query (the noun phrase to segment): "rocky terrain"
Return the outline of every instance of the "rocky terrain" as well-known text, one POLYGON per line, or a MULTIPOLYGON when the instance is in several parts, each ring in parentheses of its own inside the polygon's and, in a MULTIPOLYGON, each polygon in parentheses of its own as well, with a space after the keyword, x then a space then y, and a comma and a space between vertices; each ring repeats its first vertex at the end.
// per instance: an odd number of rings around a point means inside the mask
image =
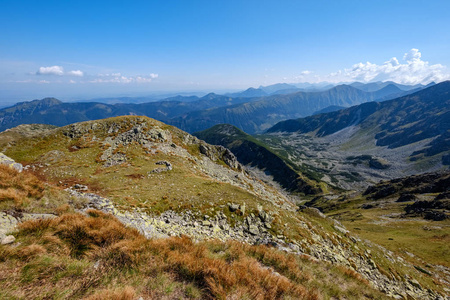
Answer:
POLYGON ((390 198, 398 195, 396 202, 408 202, 408 205, 404 208, 405 212, 404 217, 415 217, 419 216, 429 220, 441 221, 450 218, 450 172, 442 173, 428 173, 382 182, 376 185, 370 187, 362 194, 370 200, 376 200, 390 198))
MULTIPOLYGON (((57 216, 62 209, 57 205, 67 205, 76 212, 85 213, 91 208, 113 215, 125 225, 135 228, 146 237, 152 239, 174 236, 188 236, 197 242, 214 238, 218 241, 238 241, 250 244, 265 245, 321 263, 339 266, 362 277, 369 282, 369 286, 395 298, 433 299, 445 296, 448 280, 444 266, 419 267, 433 270, 426 273, 420 271, 406 259, 391 251, 361 239, 338 222, 326 217, 316 209, 296 206, 286 195, 252 175, 237 160, 233 153, 221 146, 213 146, 178 129, 145 117, 122 117, 74 124, 24 136, 12 130, 0 134, 0 148, 4 153, 22 164, 24 171, 13 176, 33 174, 47 183, 23 202, 16 199, 2 201, 3 234, 14 237, 2 238, 7 247, 15 247, 14 225, 29 218, 57 216), (57 196, 50 197, 41 195, 47 189, 57 196)), ((16 186, 4 186, 5 192, 16 186)))

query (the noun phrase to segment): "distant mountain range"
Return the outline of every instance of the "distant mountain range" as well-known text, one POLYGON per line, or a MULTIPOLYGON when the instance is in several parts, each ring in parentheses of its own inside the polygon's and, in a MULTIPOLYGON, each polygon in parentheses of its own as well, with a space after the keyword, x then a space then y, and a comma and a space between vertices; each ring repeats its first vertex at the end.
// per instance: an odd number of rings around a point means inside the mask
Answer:
MULTIPOLYGON (((247 90, 239 92, 224 94, 231 97, 260 97, 274 95, 292 94, 298 92, 318 92, 328 90, 338 85, 334 84, 328 83, 311 84, 309 83, 293 84, 281 83, 267 86, 261 86, 258 88, 248 88, 247 90)), ((400 84, 390 81, 383 82, 379 81, 379 82, 364 83, 360 82, 354 82, 350 84, 346 84, 364 91, 367 92, 374 92, 384 88, 390 85, 397 88, 399 92, 402 92, 422 89, 426 87, 436 84, 433 82, 427 85, 418 84, 414 85, 408 85, 400 84)))
POLYGON ((280 122, 266 132, 271 133, 291 133, 306 134, 318 137, 324 137, 333 135, 345 129, 354 128, 351 135, 347 138, 349 143, 353 138, 363 135, 373 135, 377 146, 387 146, 390 150, 423 141, 429 141, 426 146, 411 153, 405 154, 413 161, 426 157, 442 154, 442 162, 445 166, 450 164, 450 81, 446 81, 412 94, 389 101, 379 102, 370 102, 333 112, 280 122))
POLYGON ((350 84, 349 85, 367 92, 373 92, 381 89, 389 85, 393 85, 403 91, 407 91, 421 89, 435 85, 435 82, 432 82, 426 85, 420 84, 412 85, 408 85, 400 84, 390 81, 383 82, 379 81, 378 82, 364 83, 359 82, 355 82, 350 84))
MULTIPOLYGON (((399 88, 397 84, 386 84, 378 90, 371 92, 366 92, 358 88, 346 85, 337 86, 327 90, 318 92, 298 92, 296 86, 285 84, 279 84, 270 86, 252 89, 242 92, 241 96, 219 95, 211 93, 200 98, 196 96, 177 96, 158 101, 145 103, 119 103, 111 104, 95 102, 74 102, 66 103, 53 98, 18 103, 11 107, 0 109, 0 131, 22 124, 39 123, 61 126, 76 122, 98 119, 122 115, 145 115, 176 126, 189 132, 201 131, 217 124, 226 123, 232 124, 249 133, 262 132, 280 121, 295 118, 307 116, 332 106, 347 107, 369 101, 380 101, 390 99, 410 93, 399 88), (295 92, 287 94, 267 95, 276 91, 295 92)), ((125 101, 129 98, 109 99, 109 101, 125 101)), ((320 86, 310 85, 306 88, 317 88, 320 86)))
POLYGON ((232 124, 250 134, 262 132, 282 120, 309 116, 322 109, 332 106, 337 106, 348 107, 370 101, 380 101, 390 99, 391 95, 395 98, 400 95, 404 95, 410 93, 401 90, 395 86, 389 85, 375 92, 365 92, 359 89, 346 85, 340 85, 325 91, 319 92, 298 92, 286 95, 276 95, 258 98, 251 98, 251 101, 230 106, 190 112, 166 121, 170 124, 178 127, 189 132, 201 131, 221 123, 232 124))
POLYGON ((126 103, 109 104, 94 102, 86 102, 66 103, 54 98, 48 98, 18 103, 11 107, 0 110, 0 131, 22 124, 38 123, 62 126, 76 122, 91 120, 123 115, 141 115, 150 116, 159 120, 169 120, 174 117, 179 116, 191 111, 208 109, 220 106, 224 106, 236 104, 248 101, 248 98, 234 98, 213 94, 209 94, 192 102, 192 97, 185 97, 181 96, 167 99, 163 101, 152 102, 139 104, 126 103), (181 97, 183 101, 179 101, 181 97))

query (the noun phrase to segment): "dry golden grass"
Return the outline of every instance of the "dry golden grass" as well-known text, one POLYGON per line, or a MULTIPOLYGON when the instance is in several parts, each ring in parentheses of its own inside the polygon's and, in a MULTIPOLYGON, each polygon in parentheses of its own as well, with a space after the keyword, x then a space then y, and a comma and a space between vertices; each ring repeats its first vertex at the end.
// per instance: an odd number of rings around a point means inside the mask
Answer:
POLYGON ((0 163, 0 202, 13 201, 16 207, 21 207, 24 201, 29 201, 33 199, 38 199, 42 197, 45 189, 43 183, 31 173, 25 172, 20 173, 16 170, 0 163))
MULTIPOLYGON (((226 244, 227 251, 235 258, 228 261, 223 258, 231 256, 226 255, 221 258, 211 258, 206 243, 196 244, 186 237, 163 240, 150 241, 150 248, 152 252, 156 252, 163 256, 171 271, 177 273, 181 280, 193 280, 211 294, 214 298, 222 299, 245 296, 252 299, 278 299, 288 295, 298 299, 317 299, 316 291, 310 291, 300 284, 295 282, 263 265, 254 258, 248 255, 240 249, 239 244, 245 249, 245 245, 234 243, 226 244)), ((268 247, 257 247, 260 252, 271 251, 268 247)))
POLYGON ((20 298, 99 299, 177 299, 321 299, 331 292, 333 296, 341 295, 349 299, 369 298, 378 299, 384 297, 369 287, 355 274, 344 268, 340 269, 282 252, 266 246, 253 246, 236 242, 207 241, 195 243, 187 237, 174 237, 166 239, 147 240, 135 230, 123 226, 116 218, 95 210, 90 210, 87 215, 65 213, 54 219, 29 221, 22 223, 16 236, 20 244, 0 246, 0 284, 5 286, 0 291, 0 298, 20 298))
POLYGON ((101 290, 96 293, 93 295, 86 298, 84 299, 89 300, 102 300, 106 299, 113 300, 133 300, 137 299, 135 291, 133 287, 128 286, 122 289, 108 290, 101 290))

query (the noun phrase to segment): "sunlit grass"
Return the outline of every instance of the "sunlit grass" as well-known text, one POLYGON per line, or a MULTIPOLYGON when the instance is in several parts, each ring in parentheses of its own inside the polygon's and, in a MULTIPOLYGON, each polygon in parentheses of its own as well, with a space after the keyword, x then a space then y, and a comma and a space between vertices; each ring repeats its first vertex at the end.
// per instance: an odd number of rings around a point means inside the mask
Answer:
POLYGON ((36 220, 23 223, 16 234, 19 244, 15 246, 0 245, 0 278, 4 284, 0 296, 8 298, 48 298, 71 299, 77 298, 102 299, 107 295, 108 299, 135 299, 139 297, 150 298, 205 299, 209 298, 220 299, 232 298, 247 299, 318 299, 335 296, 357 299, 365 298, 376 299, 385 298, 382 294, 372 289, 360 275, 346 268, 333 266, 327 263, 313 261, 308 258, 285 253, 266 246, 253 246, 236 242, 225 243, 216 241, 195 243, 186 237, 154 240, 147 240, 134 229, 126 228, 113 217, 92 209, 87 216, 77 214, 66 214, 51 220, 36 220))

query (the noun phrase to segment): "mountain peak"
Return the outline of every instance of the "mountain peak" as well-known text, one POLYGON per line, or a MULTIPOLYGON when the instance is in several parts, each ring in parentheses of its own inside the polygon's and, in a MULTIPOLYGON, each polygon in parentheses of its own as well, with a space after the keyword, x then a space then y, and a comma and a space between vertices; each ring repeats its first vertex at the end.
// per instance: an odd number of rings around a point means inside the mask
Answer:
POLYGON ((200 132, 194 133, 194 135, 196 135, 201 133, 203 137, 201 138, 205 140, 204 136, 211 135, 216 135, 237 136, 244 136, 248 135, 246 133, 235 126, 230 124, 219 124, 200 132))
POLYGON ((209 93, 201 98, 202 99, 212 99, 218 96, 218 95, 212 92, 210 93, 209 93))
POLYGON ((15 105, 12 107, 23 106, 33 106, 48 107, 56 105, 62 104, 63 102, 53 97, 47 97, 40 100, 38 99, 30 101, 19 102, 15 105))

